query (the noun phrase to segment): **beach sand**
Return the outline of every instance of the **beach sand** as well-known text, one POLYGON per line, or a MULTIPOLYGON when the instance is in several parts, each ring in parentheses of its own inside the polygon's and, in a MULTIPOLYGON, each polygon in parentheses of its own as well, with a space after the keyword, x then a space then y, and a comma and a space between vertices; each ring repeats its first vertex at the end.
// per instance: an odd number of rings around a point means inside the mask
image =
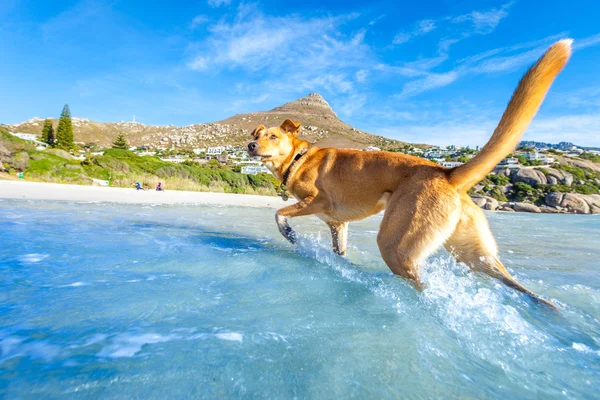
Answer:
POLYGON ((90 186, 71 185, 22 181, 16 181, 0 180, 0 199, 42 200, 86 202, 105 202, 135 204, 209 204, 235 206, 278 208, 291 204, 290 202, 285 202, 279 197, 223 193, 176 191, 170 191, 158 192, 154 190, 142 191, 137 191, 133 188, 121 188, 90 186))

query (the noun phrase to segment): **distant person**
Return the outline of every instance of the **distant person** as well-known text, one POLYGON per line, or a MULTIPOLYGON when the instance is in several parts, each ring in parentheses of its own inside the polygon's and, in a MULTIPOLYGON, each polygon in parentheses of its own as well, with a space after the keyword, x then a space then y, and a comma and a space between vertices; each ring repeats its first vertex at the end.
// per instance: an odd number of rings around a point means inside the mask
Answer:
POLYGON ((163 191, 162 184, 159 182, 156 187, 156 191, 163 191))
POLYGON ((135 185, 136 190, 144 190, 144 189, 140 182, 136 182, 135 185))

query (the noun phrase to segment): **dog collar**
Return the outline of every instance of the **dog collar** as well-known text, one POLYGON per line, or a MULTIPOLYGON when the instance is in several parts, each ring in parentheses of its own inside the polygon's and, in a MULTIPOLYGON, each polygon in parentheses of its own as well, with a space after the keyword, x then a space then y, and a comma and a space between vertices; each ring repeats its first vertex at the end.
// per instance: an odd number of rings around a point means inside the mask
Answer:
POLYGON ((292 162, 286 171, 283 175, 282 184, 282 186, 287 186, 287 182, 292 168, 297 161, 307 152, 307 148, 302 152, 297 154, 292 162))

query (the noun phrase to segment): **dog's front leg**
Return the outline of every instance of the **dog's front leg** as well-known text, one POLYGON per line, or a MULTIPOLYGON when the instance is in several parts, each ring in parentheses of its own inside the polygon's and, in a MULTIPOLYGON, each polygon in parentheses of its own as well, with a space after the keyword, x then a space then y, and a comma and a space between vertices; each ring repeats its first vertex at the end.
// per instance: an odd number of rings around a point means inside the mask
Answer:
POLYGON ((325 213, 331 209, 329 200, 313 196, 308 196, 297 203, 281 209, 277 211, 275 217, 280 233, 294 245, 296 242, 297 236, 294 230, 289 226, 288 219, 293 217, 325 213))

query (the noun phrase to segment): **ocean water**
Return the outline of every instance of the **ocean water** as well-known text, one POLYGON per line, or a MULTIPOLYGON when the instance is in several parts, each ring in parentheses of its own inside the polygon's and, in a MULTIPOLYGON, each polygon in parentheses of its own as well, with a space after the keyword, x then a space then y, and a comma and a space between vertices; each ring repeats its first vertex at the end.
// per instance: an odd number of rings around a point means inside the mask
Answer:
POLYGON ((442 251, 430 258, 422 273, 428 289, 420 294, 400 278, 393 276, 380 258, 375 241, 380 216, 351 224, 349 257, 332 255, 328 230, 321 221, 308 217, 291 221, 301 235, 299 246, 290 245, 277 233, 272 210, 213 206, 145 206, 84 203, 32 202, 0 200, 0 398, 102 398, 107 399, 222 398, 333 399, 358 398, 550 398, 585 399, 600 398, 600 217, 592 216, 488 213, 505 264, 524 285, 555 302, 560 312, 553 312, 491 279, 468 272, 442 251))

